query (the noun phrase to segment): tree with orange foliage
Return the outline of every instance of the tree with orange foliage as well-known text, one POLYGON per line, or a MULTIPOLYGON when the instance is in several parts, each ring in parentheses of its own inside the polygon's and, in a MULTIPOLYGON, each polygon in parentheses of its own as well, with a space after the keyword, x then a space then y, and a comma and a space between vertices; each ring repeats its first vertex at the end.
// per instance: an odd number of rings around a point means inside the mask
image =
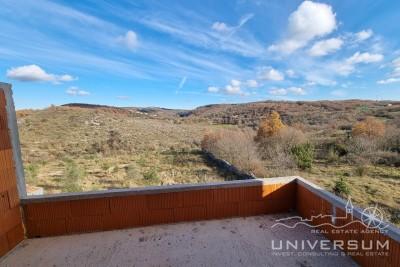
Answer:
POLYGON ((386 128, 384 123, 381 121, 373 117, 367 117, 366 119, 360 122, 355 123, 352 129, 352 135, 356 137, 366 137, 370 138, 383 137, 385 133, 386 128))
POLYGON ((259 126, 256 138, 256 140, 260 140, 267 137, 270 137, 278 135, 282 129, 286 127, 281 120, 279 113, 275 111, 273 111, 268 117, 261 121, 260 125, 259 126))

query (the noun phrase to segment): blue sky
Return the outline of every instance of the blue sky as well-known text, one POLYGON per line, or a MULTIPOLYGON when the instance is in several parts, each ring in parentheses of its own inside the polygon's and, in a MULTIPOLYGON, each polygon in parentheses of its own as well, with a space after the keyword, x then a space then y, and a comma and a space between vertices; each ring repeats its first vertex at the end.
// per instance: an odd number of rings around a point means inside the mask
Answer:
POLYGON ((267 100, 305 100, 358 98, 365 99, 387 99, 400 100, 400 29, 397 24, 400 13, 400 2, 383 0, 309 1, 282 0, 264 1, 259 0, 163 1, 106 1, 84 0, 80 1, 0 0, 0 81, 13 83, 16 108, 38 108, 71 102, 80 102, 124 106, 159 106, 173 108, 189 108, 212 103, 232 103, 267 100))

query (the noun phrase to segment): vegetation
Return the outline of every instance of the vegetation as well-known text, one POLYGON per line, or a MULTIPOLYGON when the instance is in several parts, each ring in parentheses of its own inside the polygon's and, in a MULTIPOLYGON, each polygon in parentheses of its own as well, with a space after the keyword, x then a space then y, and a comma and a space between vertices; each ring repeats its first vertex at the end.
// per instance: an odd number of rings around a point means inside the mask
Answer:
POLYGON ((243 171, 262 177, 289 175, 300 175, 339 195, 350 194, 354 202, 363 207, 376 204, 385 209, 394 223, 399 223, 400 212, 400 103, 350 100, 345 101, 289 102, 262 102, 232 105, 210 105, 190 111, 157 109, 119 108, 85 105, 54 107, 42 110, 26 110, 17 112, 24 165, 28 184, 43 187, 46 193, 55 193, 65 191, 81 191, 154 185, 207 182, 237 179, 235 175, 222 171, 206 157, 204 152, 210 153, 219 158, 228 161, 243 171))
POLYGON ((295 145, 292 149, 291 151, 296 161, 299 168, 303 170, 307 169, 311 169, 314 158, 314 148, 312 144, 308 143, 305 144, 295 145))
POLYGON ((259 126, 256 138, 256 140, 258 140, 271 137, 278 135, 285 126, 282 122, 279 113, 275 111, 273 111, 266 119, 262 120, 259 126))
POLYGON ((385 133, 385 124, 381 121, 375 118, 371 117, 368 117, 362 121, 355 124, 354 125, 352 131, 353 136, 363 136, 368 138, 372 138, 383 137, 385 133))
POLYGON ((64 178, 63 191, 68 192, 78 192, 82 191, 82 189, 80 185, 80 181, 84 178, 85 174, 84 170, 78 166, 77 165, 73 160, 66 160, 65 163, 65 173, 64 178))
POLYGON ((344 179, 345 178, 341 177, 339 179, 335 181, 335 184, 333 190, 335 193, 336 194, 340 196, 344 196, 346 197, 350 195, 350 189, 348 185, 344 179))

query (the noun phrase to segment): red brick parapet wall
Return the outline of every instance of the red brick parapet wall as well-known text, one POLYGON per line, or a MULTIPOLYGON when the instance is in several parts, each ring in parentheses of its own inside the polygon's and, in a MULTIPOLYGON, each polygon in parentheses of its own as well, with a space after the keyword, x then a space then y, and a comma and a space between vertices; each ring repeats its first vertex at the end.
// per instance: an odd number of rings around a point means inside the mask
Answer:
POLYGON ((11 96, 10 86, 0 83, 0 257, 9 251, 24 239, 24 230, 21 216, 19 196, 17 186, 16 169, 13 157, 13 151, 9 126, 9 120, 7 109, 13 106, 11 96))
POLYGON ((272 179, 268 181, 254 180, 240 181, 225 183, 198 185, 183 185, 146 188, 135 190, 119 190, 100 192, 89 194, 75 194, 72 200, 70 195, 61 195, 50 197, 37 197, 24 201, 23 207, 26 221, 27 234, 29 238, 96 231, 100 231, 168 223, 203 220, 286 212, 295 209, 296 184, 294 178, 272 179))
POLYGON ((322 215, 335 215, 335 217, 349 218, 332 222, 331 217, 321 218, 313 221, 313 225, 319 225, 323 223, 327 223, 342 228, 335 228, 328 225, 317 228, 327 237, 332 241, 338 240, 344 242, 344 250, 352 256, 354 260, 362 266, 381 267, 388 266, 400 266, 400 233, 399 229, 389 224, 380 232, 379 229, 367 228, 362 222, 362 212, 359 208, 354 208, 352 218, 346 215, 345 207, 346 203, 345 201, 308 182, 301 178, 297 178, 297 188, 296 211, 304 218, 309 219, 313 216, 322 215), (389 249, 375 248, 378 240, 383 245, 387 240, 389 243, 389 249), (369 250, 361 247, 363 241, 368 248, 371 243, 374 249, 369 250), (356 243, 360 248, 356 249, 350 245, 349 240, 356 243))

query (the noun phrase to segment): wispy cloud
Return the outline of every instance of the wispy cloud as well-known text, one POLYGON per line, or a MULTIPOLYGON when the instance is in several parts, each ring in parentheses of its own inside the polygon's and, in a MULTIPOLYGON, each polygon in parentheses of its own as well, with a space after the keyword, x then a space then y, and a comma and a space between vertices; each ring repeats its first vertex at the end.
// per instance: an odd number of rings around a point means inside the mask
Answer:
POLYGON ((90 92, 86 91, 74 86, 70 87, 66 90, 66 92, 67 94, 71 96, 89 96, 90 94, 90 92))
POLYGON ((186 82, 187 81, 187 77, 185 76, 181 79, 181 83, 180 81, 178 88, 181 89, 182 89, 186 82))
POLYGON ((377 81, 378 84, 388 84, 400 82, 400 57, 397 58, 395 58, 390 64, 391 69, 392 67, 392 71, 389 73, 388 78, 380 80, 377 81))
POLYGON ((274 88, 268 91, 270 95, 279 96, 285 96, 289 94, 298 95, 306 95, 306 90, 300 87, 290 87, 288 88, 274 88))

